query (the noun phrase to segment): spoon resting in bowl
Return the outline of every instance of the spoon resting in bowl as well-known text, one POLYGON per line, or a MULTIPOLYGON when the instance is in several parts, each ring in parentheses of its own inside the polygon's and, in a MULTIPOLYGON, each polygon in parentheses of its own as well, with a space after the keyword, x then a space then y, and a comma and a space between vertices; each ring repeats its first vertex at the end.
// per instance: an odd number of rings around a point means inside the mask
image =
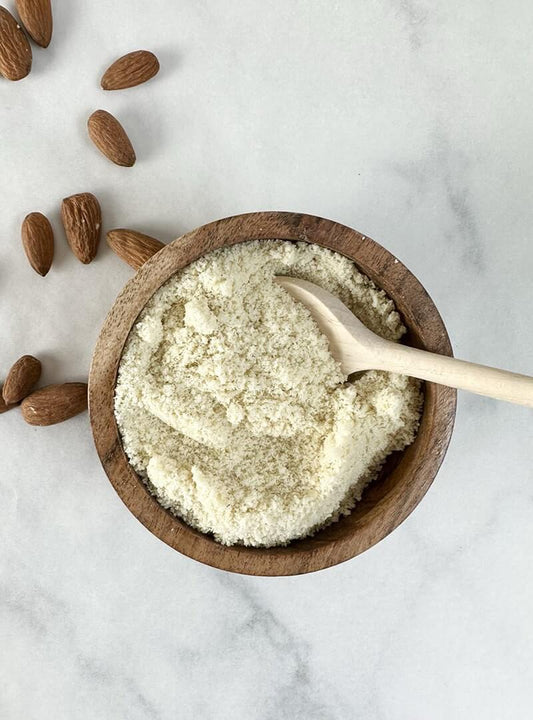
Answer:
POLYGON ((452 387, 517 404, 533 407, 533 377, 523 375, 443 356, 383 339, 371 331, 336 297, 319 286, 306 280, 283 276, 277 276, 274 281, 287 291, 293 298, 306 306, 322 333, 327 337, 331 353, 338 362, 346 375, 367 370, 379 370, 393 372, 452 387))

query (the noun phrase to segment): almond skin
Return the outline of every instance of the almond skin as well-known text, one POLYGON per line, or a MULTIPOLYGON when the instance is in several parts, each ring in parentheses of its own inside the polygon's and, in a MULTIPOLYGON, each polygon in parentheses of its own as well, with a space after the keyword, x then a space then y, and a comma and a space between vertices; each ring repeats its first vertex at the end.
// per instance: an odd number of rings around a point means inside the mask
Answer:
POLYGON ((3 388, 4 387, 0 386, 0 414, 2 414, 12 409, 17 406, 15 404, 9 405, 7 404, 3 398, 3 393, 2 395, 3 388))
POLYGON ((54 237, 52 228, 46 216, 38 212, 33 212, 26 216, 23 222, 21 232, 23 246, 27 257, 32 268, 40 275, 44 277, 48 272, 52 264, 54 252, 54 237))
POLYGON ((136 231, 121 228, 112 230, 107 233, 107 241, 112 250, 123 260, 135 270, 139 269, 142 265, 161 249, 165 246, 162 242, 152 237, 136 231))
POLYGON ((102 218, 100 205, 95 196, 90 193, 81 193, 62 199, 62 220, 68 242, 73 252, 82 263, 87 264, 93 260, 97 252, 100 238, 102 218))
POLYGON ((105 110, 97 110, 90 117, 88 121, 88 130, 90 138, 99 150, 110 160, 118 165, 126 167, 131 167, 135 164, 136 158, 135 152, 131 143, 124 129, 117 119, 105 110))
POLYGON ((50 43, 52 35, 53 25, 51 0, 16 0, 16 8, 19 16, 27 32, 37 45, 46 48, 50 43))
POLYGON ((23 30, 8 10, 0 5, 0 74, 9 80, 13 81, 17 81, 27 76, 31 70, 32 62, 32 51, 26 36, 23 30))
POLYGON ((157 58, 153 53, 143 50, 139 50, 127 54, 119 58, 107 69, 102 78, 101 83, 101 87, 105 90, 115 90, 133 87, 141 84, 147 81, 156 75, 160 68, 159 62, 157 58))
POLYGON ((30 355, 24 355, 16 361, 9 371, 2 389, 2 395, 6 405, 16 404, 28 396, 32 389, 38 381, 41 375, 42 366, 40 361, 36 358, 30 355))
POLYGON ((49 385, 31 394, 22 401, 21 409, 24 420, 31 425, 40 426, 47 426, 62 422, 86 410, 88 405, 87 394, 87 383, 69 383, 49 385))

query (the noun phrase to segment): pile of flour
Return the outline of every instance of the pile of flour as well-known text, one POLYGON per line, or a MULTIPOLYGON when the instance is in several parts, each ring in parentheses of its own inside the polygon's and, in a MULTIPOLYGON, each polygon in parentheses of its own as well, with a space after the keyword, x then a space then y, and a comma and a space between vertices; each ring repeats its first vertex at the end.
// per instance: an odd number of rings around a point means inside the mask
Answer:
POLYGON ((272 281, 275 274, 310 279, 339 297, 370 329, 388 339, 398 340, 405 330, 391 300, 343 256, 316 245, 273 240, 240 244, 213 252, 176 274, 150 299, 129 336, 119 367, 114 411, 129 461, 161 503, 198 530, 210 533, 221 543, 260 546, 280 545, 309 534, 349 511, 390 453, 412 443, 418 426, 421 403, 419 383, 403 376, 373 371, 348 384, 307 309, 272 281))

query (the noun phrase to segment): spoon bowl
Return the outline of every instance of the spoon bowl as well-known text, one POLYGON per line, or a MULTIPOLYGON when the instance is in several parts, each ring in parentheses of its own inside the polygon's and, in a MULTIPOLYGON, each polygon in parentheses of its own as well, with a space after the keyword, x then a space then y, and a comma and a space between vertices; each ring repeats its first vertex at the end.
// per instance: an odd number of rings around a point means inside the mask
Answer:
POLYGON ((377 369, 376 360, 377 351, 381 338, 367 328, 338 298, 319 286, 308 281, 285 276, 277 276, 274 281, 286 290, 293 298, 306 306, 322 333, 327 337, 331 354, 340 365, 342 370, 345 375, 372 369, 377 369))

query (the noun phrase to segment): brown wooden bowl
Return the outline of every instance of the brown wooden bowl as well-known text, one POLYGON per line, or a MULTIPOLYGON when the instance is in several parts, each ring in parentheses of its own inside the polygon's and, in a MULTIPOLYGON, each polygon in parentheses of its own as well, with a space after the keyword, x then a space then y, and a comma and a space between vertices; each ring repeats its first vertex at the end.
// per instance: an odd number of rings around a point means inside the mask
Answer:
POLYGON ((294 541, 288 546, 267 549, 220 545, 210 536, 195 530, 163 508, 128 463, 114 416, 114 391, 118 366, 126 339, 139 314, 156 290, 176 272, 207 253, 219 248, 250 240, 281 239, 310 242, 327 247, 348 257, 394 300, 408 331, 408 344, 442 354, 453 355, 445 327, 435 306, 423 287, 404 265, 377 243, 356 231, 341 224, 313 216, 281 212, 260 212, 231 217, 208 224, 182 236, 162 249, 141 268, 120 293, 103 326, 95 348, 89 379, 89 409, 95 444, 105 471, 120 497, 133 514, 153 533, 173 548, 190 557, 217 568, 252 575, 281 576, 316 571, 344 561, 366 550, 389 534, 411 513, 429 488, 441 464, 449 443, 455 418, 456 391, 427 382, 421 425, 415 442, 404 451, 390 457, 377 480, 369 486, 351 514, 308 538, 294 541))

